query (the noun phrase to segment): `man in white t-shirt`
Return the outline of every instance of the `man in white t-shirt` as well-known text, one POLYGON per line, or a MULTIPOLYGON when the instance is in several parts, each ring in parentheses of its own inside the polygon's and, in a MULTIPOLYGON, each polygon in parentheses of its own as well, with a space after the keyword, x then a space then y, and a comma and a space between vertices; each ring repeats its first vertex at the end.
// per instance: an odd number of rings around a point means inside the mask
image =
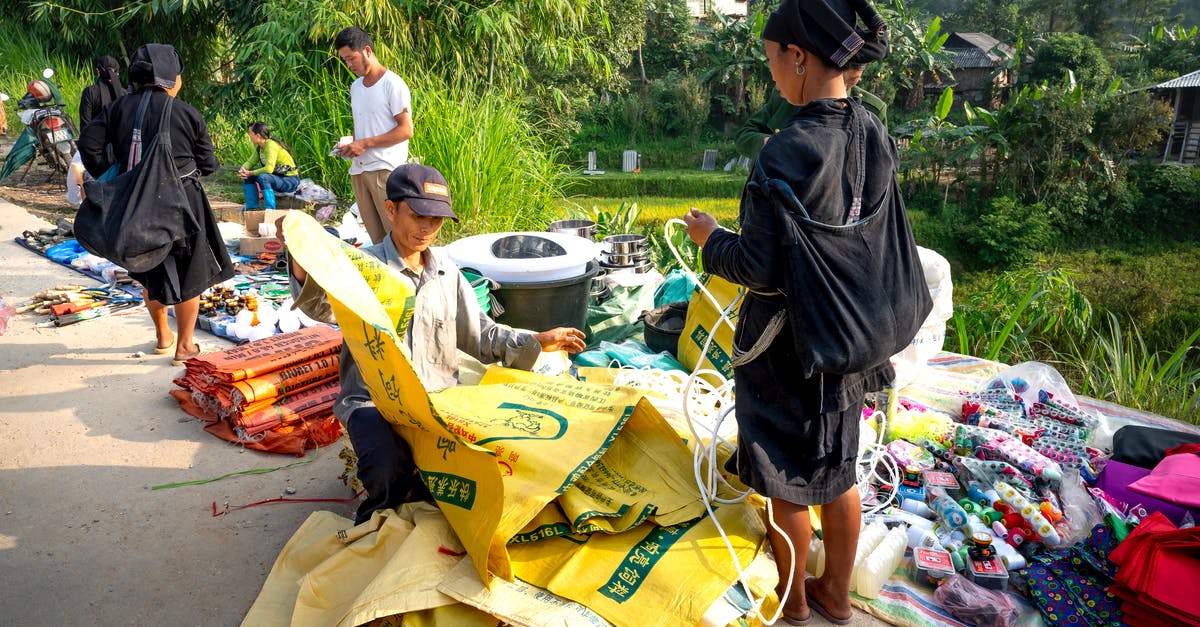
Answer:
POLYGON ((355 197, 363 223, 373 243, 381 243, 389 230, 389 221, 385 207, 387 178, 394 169, 407 161, 408 141, 413 135, 410 90, 403 80, 380 63, 374 52, 372 37, 358 27, 348 27, 337 34, 334 44, 337 53, 352 73, 359 77, 350 87, 352 112, 354 125, 354 140, 347 144, 340 144, 337 149, 339 156, 353 159, 349 171, 355 197))

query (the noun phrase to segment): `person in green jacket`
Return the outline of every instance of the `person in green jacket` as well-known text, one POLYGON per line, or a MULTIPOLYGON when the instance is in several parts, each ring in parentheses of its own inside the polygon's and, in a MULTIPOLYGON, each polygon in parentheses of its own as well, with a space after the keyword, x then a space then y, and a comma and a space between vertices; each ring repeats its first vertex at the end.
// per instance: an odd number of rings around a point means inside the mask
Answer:
POLYGON ((239 168, 238 175, 244 182, 243 186, 246 202, 245 209, 257 209, 260 188, 263 202, 261 206, 265 209, 276 209, 276 192, 289 193, 296 191, 300 182, 299 172, 294 158, 287 147, 280 141, 271 137, 271 127, 262 121, 256 121, 248 125, 248 137, 256 147, 254 156, 239 168))
MULTIPOLYGON (((771 90, 763 107, 743 124, 736 135, 735 142, 738 153, 752 160, 757 158, 759 152, 769 137, 782 128, 795 111, 796 107, 784 100, 776 90, 771 90)), ((857 86, 866 65, 849 64, 843 76, 850 96, 859 98, 866 109, 871 111, 886 125, 886 104, 878 97, 857 86)))

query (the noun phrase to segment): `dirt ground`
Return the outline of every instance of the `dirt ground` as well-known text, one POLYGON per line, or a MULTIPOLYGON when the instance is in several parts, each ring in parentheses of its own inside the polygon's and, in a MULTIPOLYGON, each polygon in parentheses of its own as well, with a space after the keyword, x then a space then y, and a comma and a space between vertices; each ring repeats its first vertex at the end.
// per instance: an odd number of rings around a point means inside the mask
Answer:
MULTIPOLYGON (((265 474, 237 476, 201 485, 155 490, 151 486, 217 477, 232 472, 286 466, 302 459, 245 450, 208 434, 167 395, 182 368, 170 366, 170 356, 147 354, 154 343, 153 327, 143 309, 131 315, 90 320, 60 328, 38 326, 47 316, 16 315, 0 340, 0 565, 0 623, 27 626, 75 624, 124 625, 238 625, 257 595, 279 551, 310 512, 321 508, 352 517, 352 503, 272 503, 213 517, 213 507, 235 506, 285 496, 289 498, 345 498, 351 494, 338 477, 343 467, 336 447, 311 455, 309 463, 265 474)), ((19 247, 13 240, 25 230, 54 226, 21 207, 0 198, 0 297, 17 304, 39 291, 64 283, 96 284, 88 278, 19 247)), ((35 169, 21 188, 0 187, 0 193, 51 217, 65 206, 61 183, 34 183, 35 169)), ((230 345, 224 340, 200 331, 197 339, 212 346, 230 345)))

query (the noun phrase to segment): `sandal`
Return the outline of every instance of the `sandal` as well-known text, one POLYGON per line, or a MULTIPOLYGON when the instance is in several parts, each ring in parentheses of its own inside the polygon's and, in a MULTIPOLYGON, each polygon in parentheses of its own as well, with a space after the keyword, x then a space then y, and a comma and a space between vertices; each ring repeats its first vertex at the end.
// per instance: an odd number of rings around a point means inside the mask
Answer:
POLYGON ((780 620, 788 625, 799 626, 810 624, 813 620, 813 613, 810 609, 809 615, 803 619, 798 619, 790 617, 785 614, 780 614, 780 620))
POLYGON ((172 366, 185 366, 187 361, 193 358, 200 356, 206 352, 204 347, 200 343, 196 343, 197 351, 186 356, 187 357, 173 359, 171 363, 172 366))
POLYGON ((177 338, 173 339, 169 345, 162 347, 156 346, 152 349, 155 354, 163 355, 168 354, 174 352, 177 342, 177 338))

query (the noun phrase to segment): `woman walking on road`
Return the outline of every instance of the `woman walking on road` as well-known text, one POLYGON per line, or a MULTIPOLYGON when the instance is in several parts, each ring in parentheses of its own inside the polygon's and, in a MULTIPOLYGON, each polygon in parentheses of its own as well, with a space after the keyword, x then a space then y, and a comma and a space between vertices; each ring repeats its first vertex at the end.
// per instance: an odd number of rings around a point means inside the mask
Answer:
MULTIPOLYGON (((208 200, 200 183, 200 177, 216 172, 220 167, 204 120, 195 109, 183 101, 174 100, 170 117, 172 155, 186 195, 191 214, 185 221, 194 225, 195 232, 175 242, 164 261, 146 272, 130 273, 142 286, 147 307, 156 330, 155 354, 174 354, 173 365, 182 365, 186 359, 200 354, 201 348, 193 339, 199 308, 199 296, 209 287, 234 275, 234 269, 219 232, 208 200), (174 305, 177 335, 170 330, 168 311, 174 305)), ((119 172, 129 171, 141 159, 140 146, 149 146, 158 138, 160 118, 170 99, 175 98, 181 88, 184 65, 177 51, 169 44, 147 44, 138 49, 131 58, 128 77, 141 88, 112 103, 83 132, 78 142, 83 162, 89 173, 98 178, 115 165, 119 172), (134 142, 135 121, 144 96, 148 98, 142 117, 140 145, 134 142), (110 144, 113 152, 111 162, 106 149, 110 144)))

